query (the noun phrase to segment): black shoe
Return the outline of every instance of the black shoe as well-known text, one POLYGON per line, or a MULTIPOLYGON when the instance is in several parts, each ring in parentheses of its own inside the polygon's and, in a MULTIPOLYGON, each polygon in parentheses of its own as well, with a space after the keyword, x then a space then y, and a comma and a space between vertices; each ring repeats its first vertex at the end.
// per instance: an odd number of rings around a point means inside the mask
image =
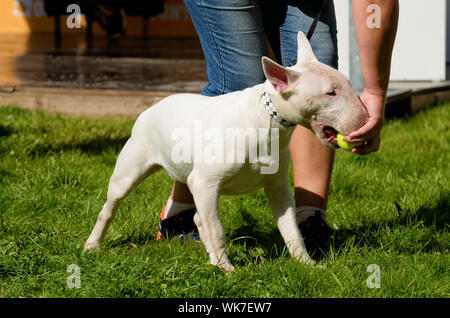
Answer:
POLYGON ((308 217, 306 221, 300 223, 299 226, 306 248, 309 254, 312 258, 316 260, 322 258, 325 253, 329 250, 330 246, 330 240, 331 232, 326 223, 321 217, 321 213, 318 209, 313 216, 308 217))
POLYGON ((164 238, 176 237, 182 240, 200 240, 197 227, 193 220, 194 215, 196 212, 196 208, 191 209, 183 211, 177 214, 164 219, 164 213, 165 207, 164 207, 161 214, 157 236, 157 240, 160 240, 164 238))

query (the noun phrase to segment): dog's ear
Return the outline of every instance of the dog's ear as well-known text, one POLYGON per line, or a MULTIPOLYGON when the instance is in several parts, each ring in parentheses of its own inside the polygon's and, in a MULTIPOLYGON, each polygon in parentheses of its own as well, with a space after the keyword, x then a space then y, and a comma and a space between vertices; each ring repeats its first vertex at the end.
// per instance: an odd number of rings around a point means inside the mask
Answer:
POLYGON ((306 61, 317 61, 317 59, 313 52, 312 48, 309 41, 308 40, 302 31, 298 32, 297 38, 298 50, 297 49, 298 62, 296 63, 300 63, 306 61))
POLYGON ((266 77, 271 83, 276 90, 281 93, 287 93, 293 90, 296 85, 296 83, 300 76, 300 73, 284 67, 278 64, 270 59, 266 57, 262 57, 262 64, 264 73, 266 77))

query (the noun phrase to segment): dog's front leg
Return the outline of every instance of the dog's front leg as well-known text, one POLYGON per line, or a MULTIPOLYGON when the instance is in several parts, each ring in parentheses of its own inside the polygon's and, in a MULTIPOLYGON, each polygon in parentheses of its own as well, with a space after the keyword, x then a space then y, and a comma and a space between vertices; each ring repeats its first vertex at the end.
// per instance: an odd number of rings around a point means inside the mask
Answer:
POLYGON ((281 234, 287 246, 292 257, 297 258, 300 262, 313 265, 315 263, 308 254, 296 220, 294 205, 295 205, 288 183, 278 187, 271 185, 264 188, 267 198, 281 234))
POLYGON ((193 195, 197 211, 195 218, 195 221, 199 230, 201 238, 210 257, 211 264, 212 264, 221 268, 228 272, 235 270, 228 257, 226 252, 225 237, 223 227, 219 217, 218 208, 218 191, 217 187, 213 185, 202 177, 191 174, 188 179, 188 185, 190 190, 193 195))

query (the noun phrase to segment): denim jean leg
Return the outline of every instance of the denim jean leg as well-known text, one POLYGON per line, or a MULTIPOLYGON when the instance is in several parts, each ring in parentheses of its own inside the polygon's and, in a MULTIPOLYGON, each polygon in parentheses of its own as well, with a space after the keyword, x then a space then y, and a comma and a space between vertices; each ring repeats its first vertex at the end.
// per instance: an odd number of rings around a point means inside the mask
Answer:
POLYGON ((263 82, 265 78, 261 66, 261 56, 268 54, 262 21, 261 6, 260 0, 184 0, 200 39, 205 58, 209 82, 202 91, 203 95, 214 96, 246 88, 263 82))
MULTIPOLYGON (((297 35, 298 31, 302 31, 306 35, 317 14, 320 9, 322 1, 312 0, 286 0, 288 4, 284 21, 280 27, 280 45, 282 64, 286 66, 290 64, 297 56, 297 35)), ((335 68, 338 68, 337 40, 336 19, 335 15, 334 4, 332 0, 328 0, 310 42, 314 52, 319 61, 335 68)))

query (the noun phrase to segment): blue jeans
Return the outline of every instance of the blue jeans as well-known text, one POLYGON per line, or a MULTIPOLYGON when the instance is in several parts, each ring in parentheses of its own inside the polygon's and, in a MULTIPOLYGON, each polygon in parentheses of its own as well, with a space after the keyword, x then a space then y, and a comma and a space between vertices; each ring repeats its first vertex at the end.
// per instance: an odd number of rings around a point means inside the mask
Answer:
MULTIPOLYGON (((267 46, 266 35, 277 61, 287 67, 297 56, 297 31, 307 33, 321 5, 321 1, 313 0, 184 0, 198 34, 205 57, 209 82, 202 91, 202 95, 213 96, 247 88, 262 83, 265 79, 261 64, 261 56, 268 56, 269 52, 267 46)), ((324 63, 336 68, 338 60, 337 51, 336 21, 333 1, 329 0, 310 42, 314 52, 319 60, 324 63)))

